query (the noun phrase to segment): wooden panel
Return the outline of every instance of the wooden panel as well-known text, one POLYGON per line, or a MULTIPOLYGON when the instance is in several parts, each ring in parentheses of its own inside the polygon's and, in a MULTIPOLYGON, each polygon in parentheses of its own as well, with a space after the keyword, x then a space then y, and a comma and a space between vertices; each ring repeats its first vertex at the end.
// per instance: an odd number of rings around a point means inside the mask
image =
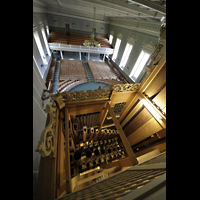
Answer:
POLYGON ((151 97, 152 96, 154 95, 161 90, 166 83, 166 62, 165 65, 163 67, 152 82, 151 83, 145 91, 146 94, 151 97))
POLYGON ((146 108, 145 108, 134 118, 133 119, 124 129, 124 131, 127 137, 141 126, 145 123, 152 118, 152 116, 146 108))
POLYGON ((162 110, 166 105, 166 85, 153 100, 162 110))
POLYGON ((70 115, 79 115, 84 114, 97 112, 101 112, 105 104, 105 102, 101 102, 103 103, 88 104, 79 106, 68 107, 68 108, 70 115))
POLYGON ((148 137, 157 132, 161 130, 162 128, 154 118, 149 119, 146 123, 141 126, 131 134, 127 137, 128 140, 131 146, 132 146, 143 140, 148 137))
POLYGON ((166 150, 166 142, 164 142, 150 147, 148 147, 142 150, 135 153, 137 157, 145 154, 151 151, 156 150, 156 149, 160 151, 160 152, 166 150))
POLYGON ((66 170, 65 168, 66 172, 66 189, 67 193, 70 193, 72 191, 71 182, 71 174, 70 159, 69 141, 69 125, 68 127, 69 121, 69 112, 67 107, 65 107, 65 145, 66 161, 66 170))
POLYGON ((128 91, 127 92, 123 92, 123 94, 119 92, 117 93, 113 93, 111 99, 111 107, 115 105, 117 103, 127 102, 127 101, 130 97, 134 97, 136 94, 136 92, 128 91))

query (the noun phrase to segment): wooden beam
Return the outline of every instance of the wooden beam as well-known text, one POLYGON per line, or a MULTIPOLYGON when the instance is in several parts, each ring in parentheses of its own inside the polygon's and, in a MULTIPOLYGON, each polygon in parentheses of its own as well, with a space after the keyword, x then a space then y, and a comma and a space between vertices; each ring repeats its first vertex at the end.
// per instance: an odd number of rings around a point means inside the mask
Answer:
POLYGON ((127 100, 131 103, 126 103, 126 104, 122 110, 120 116, 119 120, 120 124, 122 121, 128 113, 130 110, 138 100, 140 98, 138 94, 138 92, 132 99, 132 96, 129 97, 131 98, 127 100))
POLYGON ((65 107, 65 143, 66 159, 66 189, 67 193, 71 193, 72 192, 71 179, 71 173, 70 158, 69 142, 69 112, 67 107, 65 107))
POLYGON ((99 116, 99 118, 97 122, 97 124, 99 125, 99 129, 98 127, 99 131, 100 131, 102 127, 108 112, 108 109, 106 108, 107 102, 106 102, 99 116))
POLYGON ((127 153, 132 163, 132 165, 134 165, 138 164, 137 158, 136 157, 130 145, 129 141, 128 141, 126 136, 119 122, 115 116, 115 115, 109 103, 107 103, 106 107, 108 110, 113 120, 113 122, 114 122, 119 134, 124 145, 127 153))
POLYGON ((77 180, 79 181, 76 183, 78 185, 88 182, 101 176, 104 175, 111 173, 113 173, 121 169, 121 167, 120 166, 117 166, 107 169, 102 170, 101 172, 91 176, 88 176, 88 177, 81 180, 77 180))

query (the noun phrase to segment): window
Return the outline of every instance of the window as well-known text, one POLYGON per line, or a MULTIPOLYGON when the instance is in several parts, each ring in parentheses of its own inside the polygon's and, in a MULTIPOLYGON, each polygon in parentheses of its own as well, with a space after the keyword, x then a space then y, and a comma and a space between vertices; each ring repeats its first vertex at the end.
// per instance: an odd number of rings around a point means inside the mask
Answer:
POLYGON ((43 63, 47 65, 49 63, 47 63, 45 55, 40 41, 39 36, 37 31, 34 31, 33 33, 36 43, 37 46, 42 59, 43 63))
POLYGON ((124 69, 125 66, 129 57, 130 53, 132 49, 133 45, 132 45, 128 43, 127 44, 125 48, 125 51, 124 51, 119 67, 120 65, 120 68, 124 69))
POLYGON ((115 62, 115 60, 117 57, 118 52, 121 41, 121 39, 117 38, 116 44, 114 50, 112 58, 115 62))
POLYGON ((113 35, 110 35, 109 39, 109 43, 112 44, 113 39, 113 35))
POLYGON ((44 26, 41 27, 42 34, 46 48, 49 55, 50 56, 51 55, 48 44, 47 39, 44 28, 44 26))
POLYGON ((132 70, 130 74, 130 77, 133 79, 137 79, 139 75, 143 69, 150 56, 150 54, 143 50, 142 50, 132 70))

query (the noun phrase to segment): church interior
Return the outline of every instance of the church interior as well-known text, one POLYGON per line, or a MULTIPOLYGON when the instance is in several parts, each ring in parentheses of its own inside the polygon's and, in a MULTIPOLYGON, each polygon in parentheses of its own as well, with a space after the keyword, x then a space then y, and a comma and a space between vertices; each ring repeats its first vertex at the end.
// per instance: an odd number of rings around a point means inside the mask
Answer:
POLYGON ((150 200, 166 199, 166 0, 114 0, 33 0, 33 196, 34 200, 103 199, 109 200, 126 199, 146 199, 150 200))

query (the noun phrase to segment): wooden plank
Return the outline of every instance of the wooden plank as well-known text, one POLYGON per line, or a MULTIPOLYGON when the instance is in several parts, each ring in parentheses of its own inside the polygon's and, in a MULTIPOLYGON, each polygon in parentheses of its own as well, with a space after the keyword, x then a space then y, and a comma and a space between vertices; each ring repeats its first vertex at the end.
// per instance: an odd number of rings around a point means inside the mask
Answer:
POLYGON ((154 79, 150 84, 146 90, 145 91, 146 94, 150 97, 152 96, 161 90, 166 83, 166 62, 165 64, 154 79))
POLYGON ((138 91, 140 93, 144 92, 146 89, 147 91, 147 89, 151 83, 160 71, 162 68, 166 63, 166 54, 164 54, 158 64, 149 75, 144 81, 141 85, 138 91))
POLYGON ((166 105, 166 85, 153 100, 162 110, 166 105))
POLYGON ((122 127, 124 127, 129 120, 138 112, 139 112, 140 108, 141 109, 143 105, 140 100, 139 102, 138 100, 138 102, 132 109, 129 113, 124 119, 121 124, 122 127))
POLYGON ((68 193, 72 192, 71 181, 71 174, 70 159, 69 141, 69 125, 68 127, 69 121, 69 112, 67 107, 65 107, 65 144, 66 160, 66 189, 67 193, 68 193))
POLYGON ((115 116, 115 115, 109 103, 107 103, 106 107, 108 110, 113 120, 113 122, 114 122, 119 134, 122 141, 125 147, 126 151, 128 155, 131 160, 132 164, 135 165, 138 163, 137 159, 130 145, 129 141, 128 141, 126 136, 119 122, 115 116))
MULTIPOLYGON (((96 123, 100 126, 98 128, 99 130, 100 131, 102 127, 108 112, 108 109, 105 107, 102 112, 101 114, 101 118, 97 120, 99 121, 96 123)), ((104 104, 107 105, 107 103, 104 104)))
POLYGON ((133 132, 136 130, 145 123, 152 118, 152 116, 146 108, 145 108, 129 123, 124 129, 124 131, 127 137, 133 132))
POLYGON ((130 110, 138 100, 139 99, 141 98, 138 94, 137 92, 136 94, 133 95, 135 96, 130 96, 128 100, 127 100, 129 103, 126 102, 126 104, 122 110, 120 114, 119 122, 121 123, 122 121, 129 112, 130 110))
POLYGON ((105 169, 101 172, 91 176, 88 176, 88 177, 78 181, 77 184, 78 185, 88 182, 91 180, 92 180, 101 176, 105 174, 112 173, 113 173, 121 169, 119 166, 115 166, 117 167, 108 168, 110 169, 105 169))
POLYGON ((123 94, 119 92, 115 93, 114 91, 111 97, 111 107, 115 105, 117 103, 127 102, 127 100, 131 97, 132 99, 134 95, 135 97, 136 93, 137 92, 130 91, 127 91, 123 92, 123 94))
POLYGON ((146 123, 141 126, 131 134, 127 137, 128 140, 131 146, 132 146, 145 139, 146 138, 159 131, 162 129, 163 129, 154 118, 149 119, 146 123))
POLYGON ((68 110, 71 116, 72 115, 80 115, 84 114, 97 112, 101 112, 105 104, 105 102, 98 102, 96 103, 88 103, 84 105, 79 105, 77 102, 77 105, 69 106, 68 105, 68 110))

